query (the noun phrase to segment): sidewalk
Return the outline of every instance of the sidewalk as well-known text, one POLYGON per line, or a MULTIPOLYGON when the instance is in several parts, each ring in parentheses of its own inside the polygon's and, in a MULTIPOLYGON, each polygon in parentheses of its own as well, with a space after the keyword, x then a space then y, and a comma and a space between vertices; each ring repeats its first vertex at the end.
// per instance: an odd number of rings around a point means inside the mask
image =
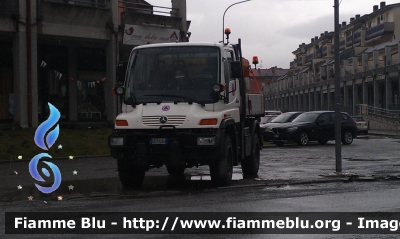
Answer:
POLYGON ((370 134, 374 135, 378 135, 395 136, 400 136, 400 129, 399 131, 391 130, 373 130, 371 129, 367 132, 370 134))

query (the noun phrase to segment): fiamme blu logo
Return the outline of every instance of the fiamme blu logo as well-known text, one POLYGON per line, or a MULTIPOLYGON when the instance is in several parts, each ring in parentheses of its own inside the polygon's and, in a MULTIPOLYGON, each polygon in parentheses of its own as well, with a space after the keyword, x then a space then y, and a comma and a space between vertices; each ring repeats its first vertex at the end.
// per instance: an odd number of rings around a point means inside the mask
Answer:
MULTIPOLYGON (((40 124, 35 133, 34 140, 35 144, 40 148, 44 150, 49 150, 53 145, 57 139, 59 134, 59 125, 55 123, 57 123, 60 117, 60 112, 52 104, 48 103, 50 110, 50 115, 48 119, 41 124, 40 124), (52 130, 50 129, 55 128, 52 130)), ((54 176, 54 183, 49 187, 44 187, 39 185, 35 183, 35 185, 41 192, 49 194, 54 191, 60 186, 61 182, 61 174, 59 169, 56 165, 52 163, 47 161, 42 161, 50 167, 54 176)), ((29 171, 32 177, 36 180, 40 182, 46 182, 46 180, 39 174, 38 169, 38 163, 40 159, 45 158, 51 158, 51 155, 44 153, 40 153, 32 158, 29 164, 29 171)), ((41 171, 46 177, 50 177, 50 172, 46 168, 42 168, 41 171)))

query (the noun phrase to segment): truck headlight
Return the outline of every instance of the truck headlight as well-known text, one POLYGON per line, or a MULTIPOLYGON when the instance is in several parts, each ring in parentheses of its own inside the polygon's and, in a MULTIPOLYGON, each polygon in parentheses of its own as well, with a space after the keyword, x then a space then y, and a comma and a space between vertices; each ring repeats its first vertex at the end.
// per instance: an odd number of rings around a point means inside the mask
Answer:
POLYGON ((119 146, 123 146, 124 144, 124 138, 122 137, 110 137, 110 145, 119 146))
POLYGON ((215 137, 198 137, 197 140, 197 145, 215 145, 215 137))

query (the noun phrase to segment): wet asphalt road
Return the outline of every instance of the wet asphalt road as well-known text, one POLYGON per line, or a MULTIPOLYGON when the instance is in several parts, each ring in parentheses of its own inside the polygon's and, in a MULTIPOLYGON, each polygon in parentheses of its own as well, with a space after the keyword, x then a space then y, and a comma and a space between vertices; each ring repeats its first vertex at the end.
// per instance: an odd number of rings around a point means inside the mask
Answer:
MULTIPOLYGON (((362 136, 349 145, 342 145, 342 171, 340 175, 335 174, 336 165, 334 140, 325 145, 312 144, 304 147, 293 145, 285 145, 281 147, 268 144, 261 152, 261 163, 258 178, 254 179, 242 179, 240 165, 234 168, 233 182, 231 188, 262 185, 284 185, 288 184, 333 181, 348 179, 369 180, 400 176, 400 139, 389 138, 382 136, 362 136)), ((34 187, 35 180, 30 176, 28 168, 29 161, 14 161, 0 164, 0 201, 4 202, 26 200, 29 195, 37 199, 50 200, 56 200, 59 195, 64 195, 64 200, 78 198, 123 195, 127 193, 131 195, 155 195, 172 194, 176 192, 182 192, 205 191, 214 189, 210 183, 209 170, 207 166, 197 168, 187 169, 184 177, 170 177, 164 167, 152 169, 147 173, 142 190, 125 191, 119 182, 116 166, 116 160, 110 157, 86 158, 76 157, 72 160, 49 160, 58 166, 61 172, 62 180, 61 186, 52 194, 43 194, 34 187), (22 190, 17 189, 18 184, 22 186, 22 190), (74 186, 73 191, 67 186, 74 186)))
MULTIPOLYGON (((245 212, 258 211, 270 212, 277 211, 329 212, 340 211, 400 211, 400 201, 398 194, 400 187, 400 167, 399 140, 380 136, 362 136, 348 146, 342 146, 343 172, 340 176, 335 174, 335 148, 334 141, 322 146, 314 144, 304 147, 289 145, 281 147, 269 145, 262 150, 259 178, 253 179, 241 179, 240 168, 236 166, 233 185, 226 188, 214 188, 209 182, 208 167, 185 170, 185 177, 179 178, 169 177, 165 168, 153 169, 147 174, 142 190, 124 190, 118 181, 115 160, 109 157, 89 158, 76 158, 72 160, 51 160, 60 168, 63 179, 60 188, 50 195, 40 193, 36 188, 28 170, 29 161, 21 162, 11 162, 0 164, 0 211, 106 211, 153 212, 162 211, 166 212, 215 211, 245 212), (64 196, 62 201, 56 200, 59 195, 64 196), (73 185, 75 190, 69 190, 68 185, 73 185), (29 201, 27 196, 33 196, 33 200, 29 201), (16 189, 18 185, 22 186, 21 190, 16 189), (72 174, 75 169, 77 174, 72 174)), ((268 235, 268 238, 395 238, 389 235, 371 236, 361 236, 299 235, 295 236, 283 235, 268 235)), ((127 235, 99 235, 95 238, 128 238, 127 235)), ((4 238, 52 238, 52 236, 10 236, 4 238)), ((0 235, 4 233, 4 223, 0 221, 0 235)), ((229 238, 245 238, 249 235, 234 235, 229 238)), ((150 235, 149 238, 166 238, 159 235, 150 235)), ((265 238, 265 235, 252 235, 252 238, 265 238)), ((203 238, 204 235, 193 235, 194 238, 203 238)), ((65 235, 61 238, 76 238, 65 235)), ((89 235, 81 238, 94 238, 89 235)), ((177 238, 186 237, 178 234, 177 238)))

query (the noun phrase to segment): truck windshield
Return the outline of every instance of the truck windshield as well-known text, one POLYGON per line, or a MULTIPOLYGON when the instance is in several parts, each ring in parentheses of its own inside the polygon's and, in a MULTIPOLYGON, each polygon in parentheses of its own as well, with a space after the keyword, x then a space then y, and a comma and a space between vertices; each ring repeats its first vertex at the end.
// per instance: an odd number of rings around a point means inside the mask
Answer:
POLYGON ((221 57, 219 48, 212 46, 171 46, 167 47, 153 47, 134 50, 131 55, 126 78, 124 99, 126 104, 156 103, 167 102, 192 102, 204 104, 217 102, 219 98, 212 90, 213 85, 220 82, 220 61, 221 57))

